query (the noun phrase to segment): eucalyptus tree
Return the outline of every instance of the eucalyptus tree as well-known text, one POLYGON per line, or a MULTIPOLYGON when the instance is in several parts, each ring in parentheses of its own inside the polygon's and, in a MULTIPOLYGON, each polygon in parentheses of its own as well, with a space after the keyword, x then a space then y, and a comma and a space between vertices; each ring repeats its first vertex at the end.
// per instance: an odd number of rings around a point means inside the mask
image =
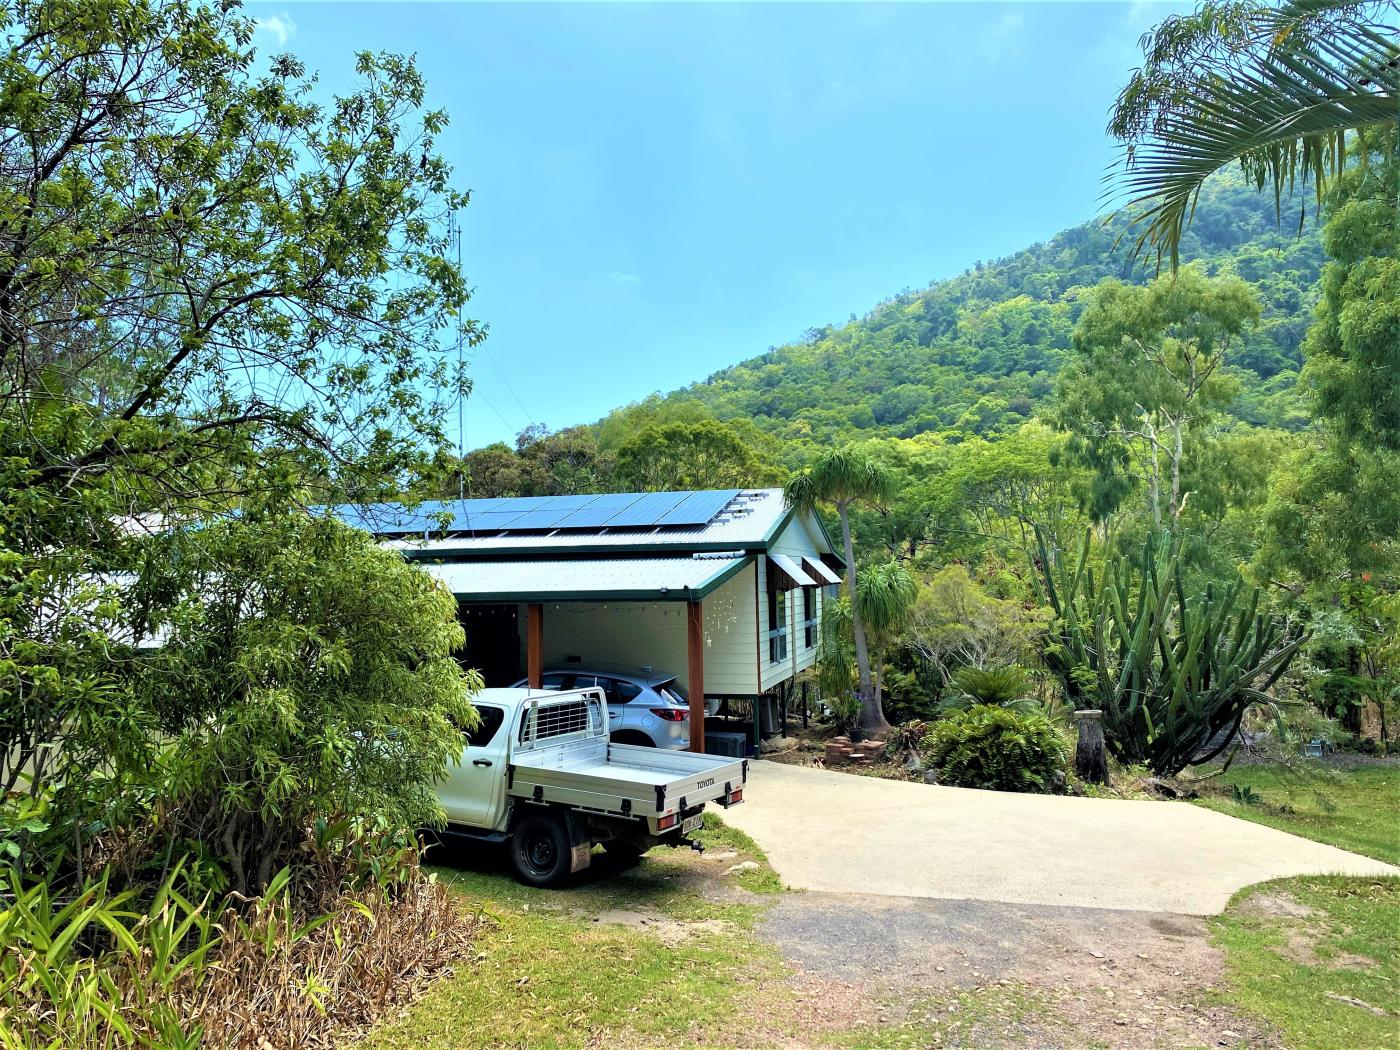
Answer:
MULTIPOLYGON (((848 595, 858 595, 857 570, 850 523, 850 511, 853 504, 882 501, 890 495, 891 478, 886 470, 859 451, 848 448, 835 448, 824 452, 805 470, 792 476, 785 486, 784 496, 787 506, 813 511, 823 504, 831 504, 840 519, 848 595)), ((882 711, 879 697, 874 692, 868 642, 860 608, 857 602, 852 609, 852 627, 857 673, 857 685, 861 706, 859 729, 869 733, 879 733, 889 728, 882 711)))
POLYGON ((1183 468, 1194 443, 1204 441, 1203 424, 1230 404, 1238 385, 1225 369, 1227 355, 1260 312, 1257 295, 1249 285, 1235 277, 1209 278, 1192 266, 1171 277, 1160 277, 1143 287, 1108 279, 1096 287, 1074 333, 1075 358, 1057 380, 1058 422, 1070 432, 1066 453, 1096 472, 1087 503, 1094 518, 1102 521, 1131 493, 1134 474, 1145 480, 1148 506, 1155 527, 1179 519, 1188 495, 1183 486, 1183 468))
POLYGON ((1108 130, 1126 146, 1114 179, 1141 231, 1136 246, 1167 253, 1175 270, 1183 231, 1190 222, 1203 184, 1214 173, 1237 163, 1259 188, 1271 188, 1277 205, 1297 184, 1312 181, 1317 203, 1352 158, 1356 133, 1378 129, 1394 144, 1400 105, 1400 44, 1396 35, 1400 14, 1394 1, 1288 0, 1275 6, 1251 0, 1206 0, 1193 13, 1166 19, 1144 37, 1145 62, 1119 95, 1108 130))
MULTIPOLYGON (((272 505, 404 491, 448 445, 445 410, 467 389, 452 344, 479 339, 483 329, 461 316, 469 288, 454 259, 449 217, 467 201, 435 147, 447 116, 427 107, 424 81, 411 58, 365 52, 355 57, 356 87, 339 97, 317 89, 315 77, 289 54, 260 61, 252 46, 254 22, 227 0, 18 0, 4 7, 0 37, 0 754, 28 746, 68 767, 21 778, 36 793, 48 782, 76 783, 85 772, 74 732, 110 746, 147 739, 113 659, 113 639, 125 636, 120 595, 106 583, 151 568, 140 527, 245 510, 249 496, 272 505)), ((15 787, 8 765, 0 795, 15 787)))

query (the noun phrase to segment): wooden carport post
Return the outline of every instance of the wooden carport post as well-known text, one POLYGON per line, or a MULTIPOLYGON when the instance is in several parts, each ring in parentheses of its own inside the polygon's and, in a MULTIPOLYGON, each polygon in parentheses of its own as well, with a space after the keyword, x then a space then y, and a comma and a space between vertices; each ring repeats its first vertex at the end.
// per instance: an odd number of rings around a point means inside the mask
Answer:
POLYGON ((690 741, 690 751, 703 754, 705 748, 705 717, 703 656, 704 650, 703 610, 701 601, 692 601, 687 604, 687 638, 690 741))
POLYGON ((543 663, 543 605, 536 603, 527 604, 527 678, 529 689, 542 689, 543 663))

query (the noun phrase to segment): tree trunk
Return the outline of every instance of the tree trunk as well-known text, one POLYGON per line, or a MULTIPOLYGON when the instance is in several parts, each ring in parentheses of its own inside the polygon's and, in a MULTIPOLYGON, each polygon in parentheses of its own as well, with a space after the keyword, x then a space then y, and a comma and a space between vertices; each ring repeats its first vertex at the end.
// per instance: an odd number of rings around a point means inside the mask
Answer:
POLYGON ((1154 526, 1160 529, 1161 523, 1159 445, 1156 430, 1144 412, 1144 427, 1148 440, 1151 453, 1149 472, 1149 495, 1154 526))
POLYGON ((1108 784, 1108 767, 1102 723, 1102 712, 1097 710, 1078 710, 1072 715, 1078 727, 1078 738, 1075 755, 1075 769, 1078 776, 1088 783, 1108 784))
POLYGON ((841 523, 843 545, 846 562, 846 579, 850 603, 855 655, 858 675, 858 692, 861 703, 861 709, 857 719, 857 727, 867 735, 883 736, 890 728, 884 716, 878 695, 874 693, 868 644, 857 602, 857 590, 856 565, 850 528, 847 504, 843 501, 836 504, 841 523))
POLYGON ((1174 445, 1172 453, 1171 471, 1170 514, 1174 526, 1182 510, 1180 486, 1181 466, 1183 455, 1183 421, 1175 418, 1172 422, 1174 438, 1174 445))

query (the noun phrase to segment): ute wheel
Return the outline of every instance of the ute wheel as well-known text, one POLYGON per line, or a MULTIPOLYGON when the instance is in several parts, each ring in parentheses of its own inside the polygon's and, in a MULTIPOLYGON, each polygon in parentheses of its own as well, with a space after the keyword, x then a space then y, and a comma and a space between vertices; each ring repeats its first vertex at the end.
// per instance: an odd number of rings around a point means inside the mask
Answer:
POLYGON ((568 837, 560 821, 549 816, 532 815, 521 819, 512 835, 510 849, 512 865, 518 878, 527 884, 542 887, 558 884, 570 875, 571 853, 568 837))
POLYGON ((603 842, 603 848, 607 855, 626 867, 632 867, 639 863, 643 855, 651 847, 643 846, 627 840, 616 839, 603 842))

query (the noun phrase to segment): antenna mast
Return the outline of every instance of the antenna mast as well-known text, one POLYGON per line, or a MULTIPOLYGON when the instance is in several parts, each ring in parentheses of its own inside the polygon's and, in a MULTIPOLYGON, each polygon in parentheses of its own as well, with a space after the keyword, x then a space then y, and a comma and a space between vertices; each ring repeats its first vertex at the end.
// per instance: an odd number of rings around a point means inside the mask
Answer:
MULTIPOLYGON (((458 370, 457 377, 458 455, 459 502, 464 501, 466 488, 465 445, 465 395, 461 386, 461 378, 464 367, 464 339, 462 306, 459 302, 457 310, 457 320, 456 345, 458 370)), ((460 276, 462 269, 462 230, 459 218, 454 212, 451 222, 451 238, 455 244, 456 264, 460 276)))

